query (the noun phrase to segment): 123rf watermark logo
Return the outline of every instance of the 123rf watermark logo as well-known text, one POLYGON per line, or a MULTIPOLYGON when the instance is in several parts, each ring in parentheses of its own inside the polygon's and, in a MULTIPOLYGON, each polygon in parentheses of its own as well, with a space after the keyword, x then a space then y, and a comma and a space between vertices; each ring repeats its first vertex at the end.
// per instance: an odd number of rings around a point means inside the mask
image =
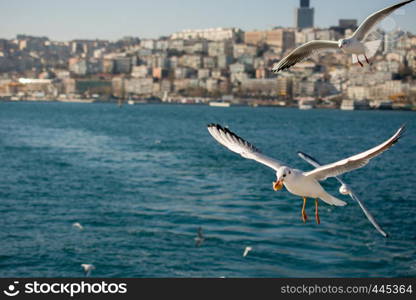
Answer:
POLYGON ((127 294, 127 283, 108 283, 104 281, 93 283, 83 281, 79 282, 64 283, 60 282, 42 282, 36 281, 28 282, 19 285, 19 281, 14 281, 13 283, 8 285, 3 291, 6 296, 13 297, 21 294, 30 295, 61 294, 68 295, 71 297, 81 294, 127 294))
POLYGON ((14 281, 13 284, 8 285, 7 289, 3 291, 6 296, 12 297, 17 296, 20 292, 17 288, 18 283, 19 285, 19 281, 14 281))

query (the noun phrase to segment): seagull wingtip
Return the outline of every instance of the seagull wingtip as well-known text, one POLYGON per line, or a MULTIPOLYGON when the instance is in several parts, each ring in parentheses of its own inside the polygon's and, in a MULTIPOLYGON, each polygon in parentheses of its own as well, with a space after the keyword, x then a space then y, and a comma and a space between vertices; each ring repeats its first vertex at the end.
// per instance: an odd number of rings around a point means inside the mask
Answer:
POLYGON ((407 124, 403 124, 400 128, 397 133, 398 137, 397 139, 399 139, 403 138, 405 133, 406 133, 407 129, 407 124))
POLYGON ((207 126, 208 129, 214 128, 219 129, 223 128, 221 125, 213 123, 209 124, 207 126))
POLYGON ((275 74, 279 73, 282 69, 279 65, 279 63, 275 63, 273 66, 272 65, 271 72, 275 74))
POLYGON ((300 151, 298 151, 297 154, 299 157, 303 159, 307 157, 306 156, 305 153, 304 153, 300 151))

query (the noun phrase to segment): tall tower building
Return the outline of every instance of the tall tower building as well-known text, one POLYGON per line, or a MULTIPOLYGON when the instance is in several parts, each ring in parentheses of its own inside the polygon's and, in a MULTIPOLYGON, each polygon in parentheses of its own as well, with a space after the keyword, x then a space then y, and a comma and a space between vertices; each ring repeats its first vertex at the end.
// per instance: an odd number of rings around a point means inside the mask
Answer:
POLYGON ((296 22, 295 27, 299 28, 297 29, 302 29, 314 27, 314 8, 310 8, 310 1, 308 0, 300 0, 300 8, 296 8, 295 11, 295 18, 296 22))
POLYGON ((300 3, 301 3, 301 7, 309 8, 310 2, 309 0, 301 0, 300 3))

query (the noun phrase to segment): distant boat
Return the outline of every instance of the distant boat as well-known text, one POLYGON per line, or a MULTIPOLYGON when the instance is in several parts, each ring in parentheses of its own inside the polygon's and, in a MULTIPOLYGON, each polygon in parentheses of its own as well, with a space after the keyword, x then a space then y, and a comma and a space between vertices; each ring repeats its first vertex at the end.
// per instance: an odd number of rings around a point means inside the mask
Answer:
POLYGON ((362 110, 369 110, 370 108, 368 101, 364 100, 360 101, 352 100, 344 100, 341 105, 340 109, 343 110, 347 111, 362 110))
POLYGON ((213 101, 209 103, 209 106, 214 107, 231 107, 231 103, 223 101, 213 101))
POLYGON ((315 101, 303 100, 305 101, 299 101, 298 108, 301 110, 310 110, 315 108, 315 101))
POLYGON ((134 105, 143 104, 147 104, 148 102, 147 100, 143 99, 139 100, 135 100, 129 99, 127 102, 128 105, 134 105))
POLYGON ((71 103, 93 103, 94 101, 94 99, 89 99, 73 98, 64 98, 66 99, 60 98, 62 99, 58 99, 58 102, 71 103))
POLYGON ((382 110, 392 110, 393 108, 393 102, 389 100, 385 100, 387 101, 383 101, 379 102, 377 106, 376 107, 377 109, 382 110))

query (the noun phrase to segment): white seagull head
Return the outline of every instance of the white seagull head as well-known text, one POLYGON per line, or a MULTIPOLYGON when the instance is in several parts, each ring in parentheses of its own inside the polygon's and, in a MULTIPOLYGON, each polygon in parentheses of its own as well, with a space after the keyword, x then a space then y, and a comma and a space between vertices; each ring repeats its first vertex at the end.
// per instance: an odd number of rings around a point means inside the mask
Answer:
POLYGON ((349 195, 351 194, 351 190, 349 186, 345 184, 344 184, 340 187, 339 192, 343 195, 349 195))
POLYGON ((338 42, 339 49, 340 47, 341 49, 345 47, 349 44, 349 40, 347 39, 340 39, 338 42))
POLYGON ((293 172, 290 168, 286 167, 280 167, 276 173, 277 181, 273 183, 273 187, 275 191, 278 191, 282 189, 286 180, 290 180, 293 174, 293 172))

